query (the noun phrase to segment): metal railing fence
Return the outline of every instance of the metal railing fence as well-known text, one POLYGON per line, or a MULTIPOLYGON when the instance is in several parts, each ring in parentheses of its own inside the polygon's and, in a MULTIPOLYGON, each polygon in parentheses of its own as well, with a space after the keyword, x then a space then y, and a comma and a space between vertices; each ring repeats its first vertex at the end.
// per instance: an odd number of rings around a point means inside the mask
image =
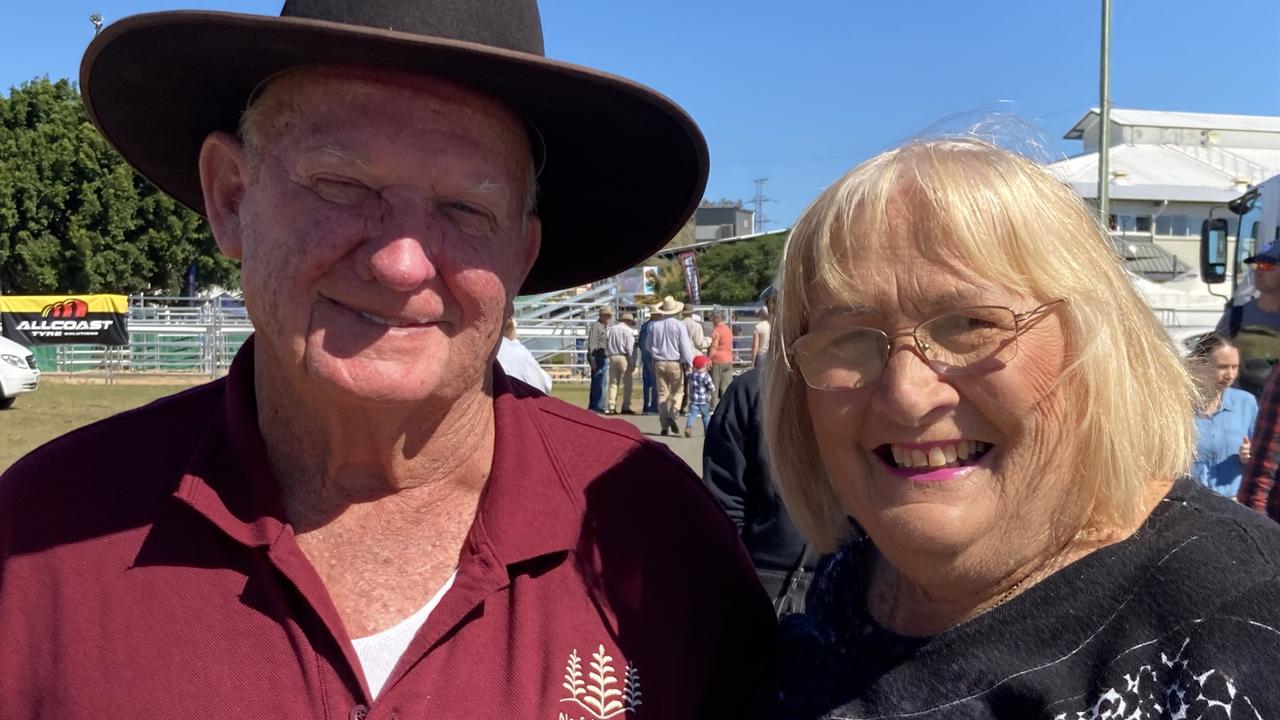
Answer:
MULTIPOLYGON (((254 329, 242 303, 234 299, 130 295, 128 315, 129 345, 121 347, 94 345, 35 346, 36 360, 43 371, 65 373, 97 373, 112 377, 118 374, 169 373, 217 378, 225 374, 238 350, 254 329)), ((622 302, 613 283, 601 283, 584 292, 574 291, 519 298, 515 307, 518 336, 543 367, 558 380, 589 380, 586 346, 587 333, 602 307, 611 307, 617 319, 625 311, 637 315, 637 327, 648 318, 650 308, 622 302)), ((756 322, 756 307, 699 305, 694 308, 701 316, 709 334, 711 313, 719 310, 734 333, 734 364, 742 368, 750 366, 751 334, 756 322)))

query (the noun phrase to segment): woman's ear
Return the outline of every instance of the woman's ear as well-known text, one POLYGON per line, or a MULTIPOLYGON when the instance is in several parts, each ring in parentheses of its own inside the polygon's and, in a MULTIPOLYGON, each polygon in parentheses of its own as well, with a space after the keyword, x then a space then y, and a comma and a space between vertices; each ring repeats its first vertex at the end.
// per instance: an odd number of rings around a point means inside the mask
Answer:
POLYGON ((199 168, 206 214, 214 237, 221 252, 230 259, 241 259, 243 244, 240 213, 247 175, 246 155, 242 142, 226 132, 216 131, 207 136, 200 151, 199 168))

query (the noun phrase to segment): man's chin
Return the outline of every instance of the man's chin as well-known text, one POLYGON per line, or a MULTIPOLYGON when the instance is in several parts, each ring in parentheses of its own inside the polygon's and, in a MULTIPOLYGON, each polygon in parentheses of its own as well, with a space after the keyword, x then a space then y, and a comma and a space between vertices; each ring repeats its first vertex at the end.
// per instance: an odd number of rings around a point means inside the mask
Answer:
POLYGON ((441 369, 421 362, 422 358, 413 358, 418 362, 409 362, 359 358, 337 358, 329 357, 309 358, 307 365, 307 381, 312 387, 338 399, 357 402, 401 404, 448 398, 458 394, 458 390, 441 369))

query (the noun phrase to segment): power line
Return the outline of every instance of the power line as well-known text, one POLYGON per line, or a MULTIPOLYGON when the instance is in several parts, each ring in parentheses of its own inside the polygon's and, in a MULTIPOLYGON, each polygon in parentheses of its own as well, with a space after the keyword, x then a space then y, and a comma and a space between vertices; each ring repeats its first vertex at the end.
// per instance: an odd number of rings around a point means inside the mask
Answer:
POLYGON ((764 192, 764 186, 769 178, 758 178, 753 180, 756 187, 756 191, 752 201, 754 208, 753 212, 754 228, 755 232, 763 232, 766 226, 770 221, 765 214, 765 203, 774 202, 772 198, 767 197, 764 192))

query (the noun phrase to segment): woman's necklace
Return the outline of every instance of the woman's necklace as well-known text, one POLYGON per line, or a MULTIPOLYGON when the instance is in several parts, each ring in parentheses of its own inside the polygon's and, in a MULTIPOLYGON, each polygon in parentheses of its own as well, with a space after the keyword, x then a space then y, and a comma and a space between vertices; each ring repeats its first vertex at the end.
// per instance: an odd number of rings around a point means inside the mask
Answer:
MULTIPOLYGON (((993 601, 980 608, 974 615, 982 614, 1002 605, 1014 597, 1022 588, 1031 586, 1049 576, 1066 564, 1062 562, 1068 555, 1068 550, 1075 546, 1086 531, 1082 531, 1044 563, 1016 581, 993 601)), ((889 588, 889 598, 886 616, 886 629, 897 633, 895 628, 899 627, 897 615, 898 609, 902 574, 895 569, 889 588)))

